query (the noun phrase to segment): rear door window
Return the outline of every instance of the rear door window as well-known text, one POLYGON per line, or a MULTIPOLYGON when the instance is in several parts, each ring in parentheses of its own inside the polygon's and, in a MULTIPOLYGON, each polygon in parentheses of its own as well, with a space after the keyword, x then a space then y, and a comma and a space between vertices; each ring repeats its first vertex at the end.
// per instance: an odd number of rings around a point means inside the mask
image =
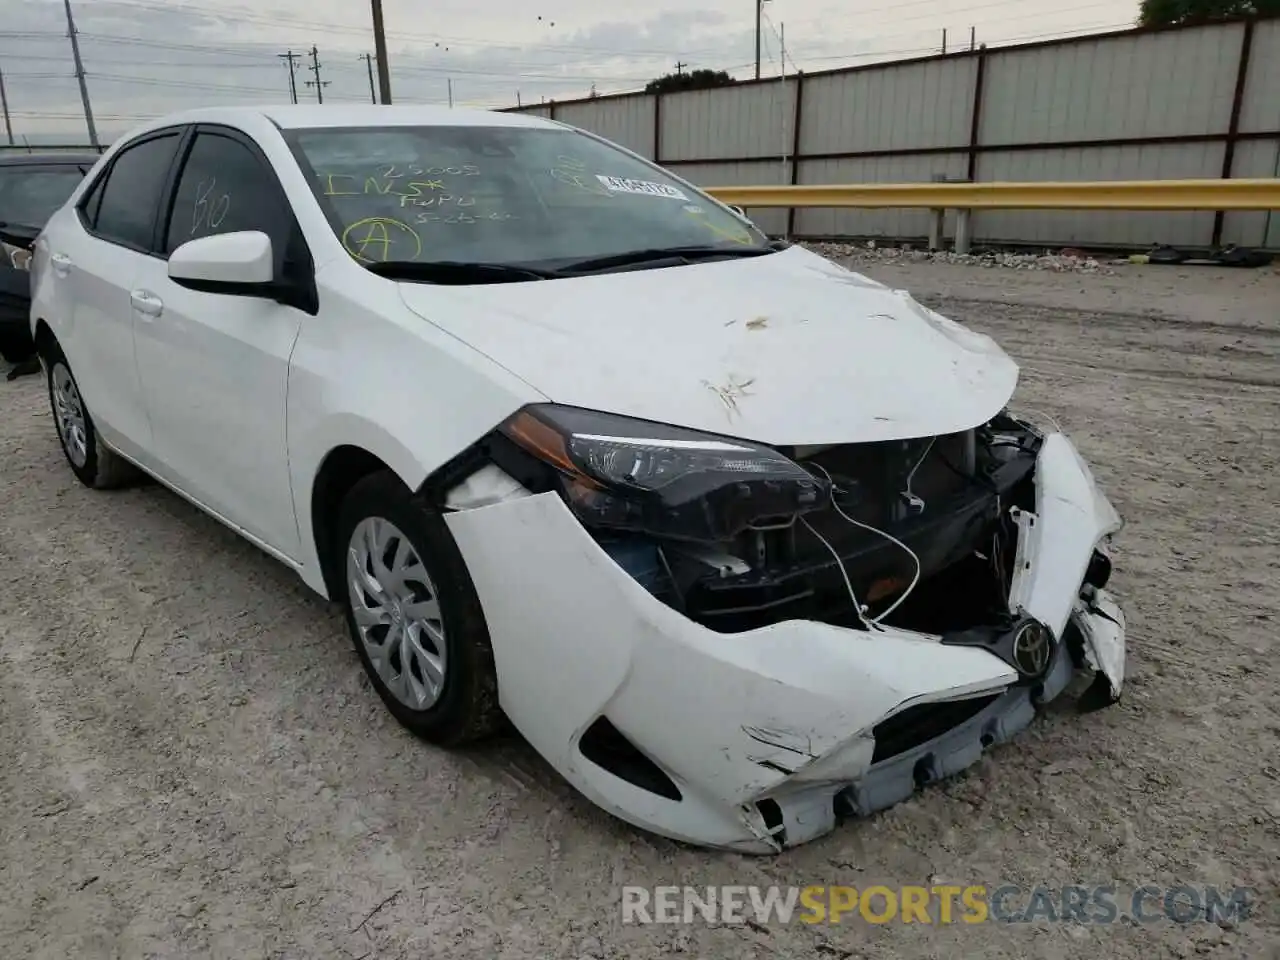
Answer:
POLYGON ((92 222, 92 229, 100 238, 145 252, 151 252, 155 222, 162 193, 181 135, 176 131, 145 140, 122 151, 112 164, 97 200, 97 210, 92 222))

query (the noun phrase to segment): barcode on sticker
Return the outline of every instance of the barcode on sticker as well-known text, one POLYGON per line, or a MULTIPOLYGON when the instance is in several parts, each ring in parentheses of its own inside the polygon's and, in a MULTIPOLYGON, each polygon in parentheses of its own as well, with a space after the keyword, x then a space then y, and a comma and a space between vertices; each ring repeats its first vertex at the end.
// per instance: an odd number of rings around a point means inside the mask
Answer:
POLYGON ((673 186, 648 181, 597 174, 597 178, 609 191, 653 196, 687 201, 688 197, 680 190, 673 186))

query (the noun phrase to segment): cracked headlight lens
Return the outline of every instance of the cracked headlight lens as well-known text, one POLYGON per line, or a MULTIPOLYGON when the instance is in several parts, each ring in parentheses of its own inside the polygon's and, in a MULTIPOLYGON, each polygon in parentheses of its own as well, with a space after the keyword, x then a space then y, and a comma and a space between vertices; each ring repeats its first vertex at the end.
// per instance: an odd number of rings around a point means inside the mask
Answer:
POLYGON ((727 541, 750 527, 788 521, 797 515, 827 505, 830 497, 829 485, 774 449, 753 442, 577 408, 539 404, 524 408, 503 425, 501 432, 526 452, 558 472, 562 493, 580 520, 589 527, 646 532, 655 536, 704 542, 727 541))

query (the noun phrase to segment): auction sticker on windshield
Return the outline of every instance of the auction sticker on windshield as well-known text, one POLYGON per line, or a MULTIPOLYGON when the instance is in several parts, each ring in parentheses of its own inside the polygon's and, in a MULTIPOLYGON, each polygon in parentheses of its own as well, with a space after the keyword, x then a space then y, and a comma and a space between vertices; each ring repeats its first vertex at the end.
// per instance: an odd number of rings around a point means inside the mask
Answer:
POLYGON ((654 182, 606 175, 597 175, 597 179, 610 191, 617 192, 655 196, 688 201, 687 195, 675 187, 654 182))

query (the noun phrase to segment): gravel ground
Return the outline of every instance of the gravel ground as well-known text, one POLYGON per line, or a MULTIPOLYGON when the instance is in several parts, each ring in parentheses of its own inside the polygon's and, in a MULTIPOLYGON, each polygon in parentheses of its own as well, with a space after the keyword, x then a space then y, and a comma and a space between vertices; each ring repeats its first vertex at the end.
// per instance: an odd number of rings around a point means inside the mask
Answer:
POLYGON ((1060 705, 966 774, 885 813, 772 860, 706 853, 637 833, 578 798, 519 740, 506 740, 460 755, 417 743, 391 722, 363 679, 339 618, 281 567, 155 484, 105 495, 80 488, 61 459, 39 377, 0 385, 0 879, 0 952, 6 958, 192 957, 259 958, 651 958, 655 956, 840 958, 1280 956, 1280 721, 1275 633, 1280 607, 1277 415, 1280 411, 1280 273, 1133 266, 1086 274, 876 260, 866 271, 999 338, 1025 366, 1018 401, 1056 419, 1076 440, 1130 524, 1119 539, 1114 584, 1130 615, 1130 677, 1122 705, 1083 717, 1060 705), (1260 912, 1244 923, 950 925, 622 926, 618 905, 620 884, 923 884, 1247 885, 1261 892, 1260 912))

